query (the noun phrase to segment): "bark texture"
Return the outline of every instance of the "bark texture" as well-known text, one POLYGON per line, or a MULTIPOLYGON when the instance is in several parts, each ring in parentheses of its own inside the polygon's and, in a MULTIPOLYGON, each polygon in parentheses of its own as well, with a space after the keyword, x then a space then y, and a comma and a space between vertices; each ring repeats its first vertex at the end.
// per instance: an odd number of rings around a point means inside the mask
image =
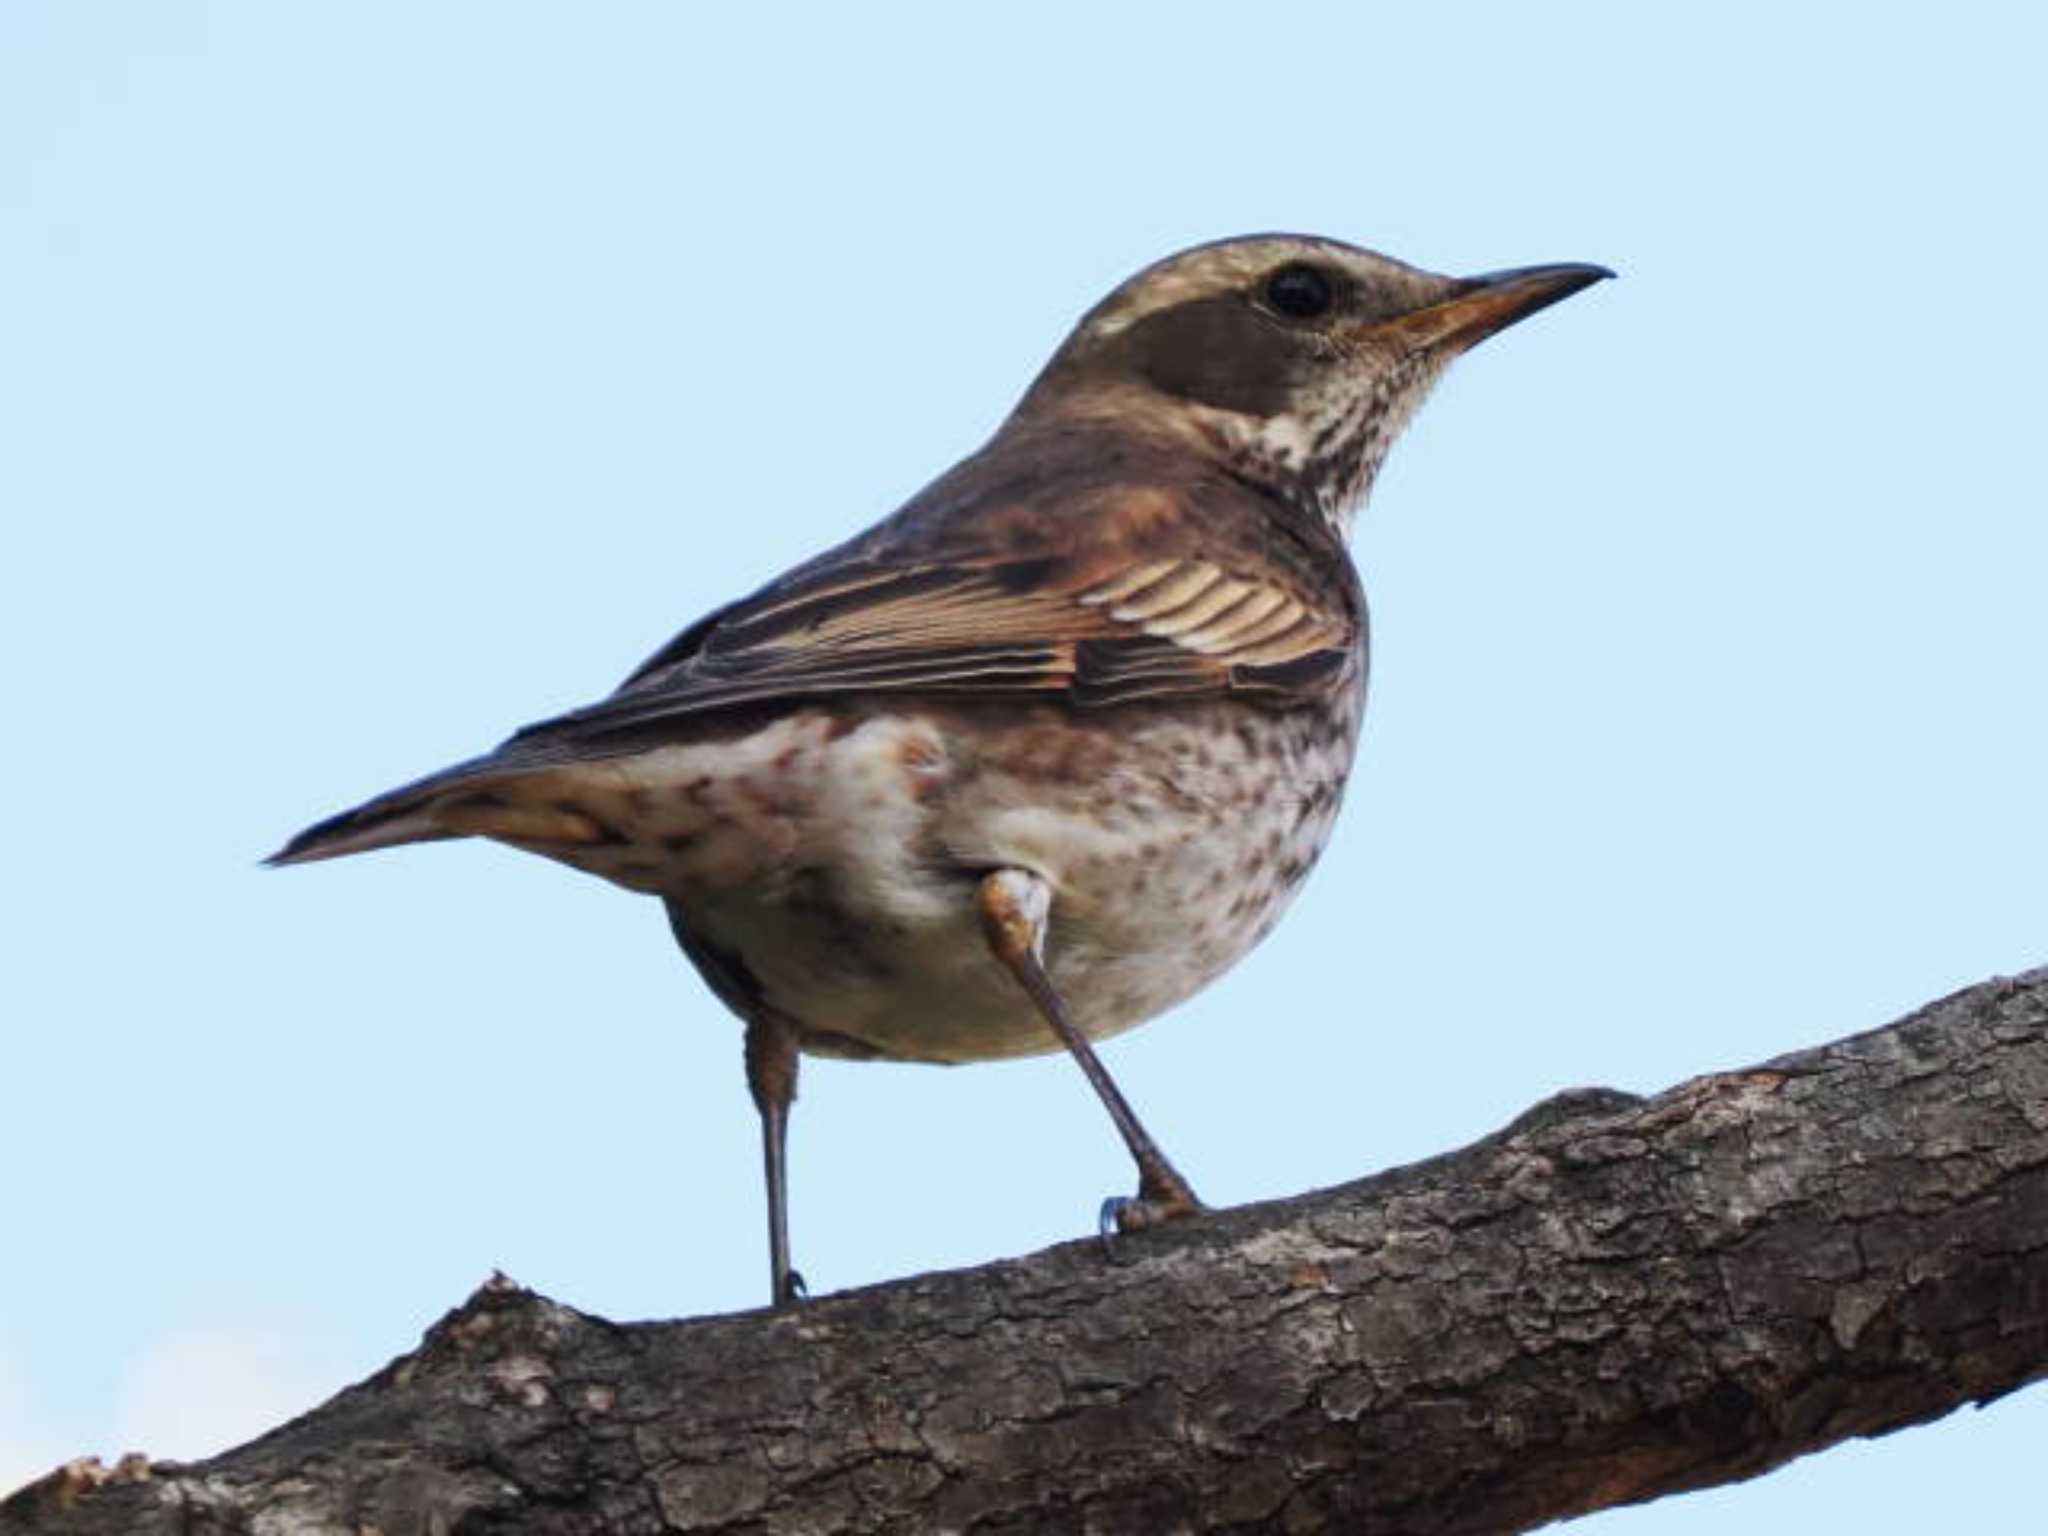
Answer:
POLYGON ((967 1531, 1491 1533, 1750 1475, 1849 1436, 1887 1431, 2006 1393, 2048 1371, 2048 970, 1980 984, 1887 1028, 1641 1099, 1601 1089, 1562 1095, 1465 1151, 1296 1199, 1226 1212, 1119 1240, 1111 1257, 1093 1242, 823 1299, 789 1312, 619 1326, 495 1279, 433 1327, 413 1354, 262 1439, 203 1463, 74 1463, 0 1504, 0 1533, 339 1533, 385 1536, 551 1533, 967 1531))

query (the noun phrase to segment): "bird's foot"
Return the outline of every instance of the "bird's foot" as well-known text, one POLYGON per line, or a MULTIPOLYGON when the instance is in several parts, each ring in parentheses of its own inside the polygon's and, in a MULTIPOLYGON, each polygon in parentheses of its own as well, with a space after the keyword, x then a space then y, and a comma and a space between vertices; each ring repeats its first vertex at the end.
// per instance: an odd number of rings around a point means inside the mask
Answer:
POLYGON ((791 1268, 781 1279, 773 1305, 778 1308, 788 1307, 808 1299, 807 1285, 801 1273, 791 1268))
POLYGON ((1200 1212, 1205 1208, 1185 1180, 1169 1169, 1160 1176, 1144 1175, 1137 1196, 1112 1196, 1102 1203, 1099 1214, 1099 1230, 1106 1250, 1116 1233, 1137 1231, 1200 1212))

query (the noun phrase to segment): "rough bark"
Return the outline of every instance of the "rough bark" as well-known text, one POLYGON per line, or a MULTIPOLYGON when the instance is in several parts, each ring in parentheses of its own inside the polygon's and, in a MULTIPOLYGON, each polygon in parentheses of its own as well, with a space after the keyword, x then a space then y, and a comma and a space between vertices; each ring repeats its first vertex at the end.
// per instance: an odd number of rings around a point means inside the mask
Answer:
POLYGON ((1224 1212, 1101 1247, 1076 1242, 1024 1259, 822 1299, 790 1312, 618 1326, 495 1279, 430 1330, 417 1351, 263 1439, 200 1464, 76 1463, 0 1504, 0 1533, 583 1533, 934 1530, 1505 1532, 1583 1511, 1745 1477, 1846 1437, 1887 1431, 2000 1395, 2048 1372, 2048 970, 1973 987, 1887 1028, 1641 1099, 1598 1089, 1560 1096, 1463 1152, 1296 1199, 1224 1212))

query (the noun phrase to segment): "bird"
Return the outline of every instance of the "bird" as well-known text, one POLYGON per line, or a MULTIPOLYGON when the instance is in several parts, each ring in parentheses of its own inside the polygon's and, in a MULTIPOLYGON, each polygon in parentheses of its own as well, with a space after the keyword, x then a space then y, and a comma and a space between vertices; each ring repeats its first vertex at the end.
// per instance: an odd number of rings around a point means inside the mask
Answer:
POLYGON ((1353 765, 1366 698, 1369 617, 1347 538, 1391 445, 1450 362, 1477 342, 1613 274, 1592 263, 1553 263, 1452 278, 1332 238, 1272 233, 1202 243, 1144 267, 1084 314, 989 440, 880 522, 685 628, 599 701, 519 729, 498 747, 309 826, 266 861, 287 866, 415 842, 482 837, 661 899, 677 945, 744 1028, 744 1073, 761 1122, 772 1306, 806 1294, 789 1249, 787 1133, 802 1055, 958 1064, 1066 1049, 1096 1091, 1137 1168, 1137 1193, 1103 1203, 1104 1238, 1201 1211, 1192 1186, 1153 1140, 1101 1062, 1093 1044, 1162 1014, 1222 975, 1272 930, 1326 845, 1353 765))

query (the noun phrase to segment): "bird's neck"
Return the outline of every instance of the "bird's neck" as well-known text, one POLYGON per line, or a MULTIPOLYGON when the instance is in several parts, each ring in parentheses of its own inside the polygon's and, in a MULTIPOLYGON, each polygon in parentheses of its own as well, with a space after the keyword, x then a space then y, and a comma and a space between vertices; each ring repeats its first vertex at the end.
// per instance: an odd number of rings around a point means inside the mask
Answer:
POLYGON ((1165 410, 1155 395, 1132 388, 1033 390, 1005 428, 1011 433, 1108 431, 1120 439, 1144 438, 1196 453, 1242 483, 1251 484, 1303 520, 1322 525, 1340 541, 1347 540, 1357 514, 1365 504, 1387 453, 1441 372, 1443 361, 1425 355, 1403 360, 1379 373, 1364 389, 1351 380, 1333 380, 1326 392, 1298 394, 1288 411, 1262 417, 1177 399, 1165 410))
POLYGON ((1298 398, 1294 410, 1263 418, 1211 411, 1205 427, 1216 453, 1233 475, 1256 484, 1300 513, 1321 520, 1340 539, 1347 539, 1359 511, 1366 503, 1387 454, 1441 372, 1443 363, 1424 357, 1384 374, 1371 390, 1332 390, 1327 396, 1298 398))

